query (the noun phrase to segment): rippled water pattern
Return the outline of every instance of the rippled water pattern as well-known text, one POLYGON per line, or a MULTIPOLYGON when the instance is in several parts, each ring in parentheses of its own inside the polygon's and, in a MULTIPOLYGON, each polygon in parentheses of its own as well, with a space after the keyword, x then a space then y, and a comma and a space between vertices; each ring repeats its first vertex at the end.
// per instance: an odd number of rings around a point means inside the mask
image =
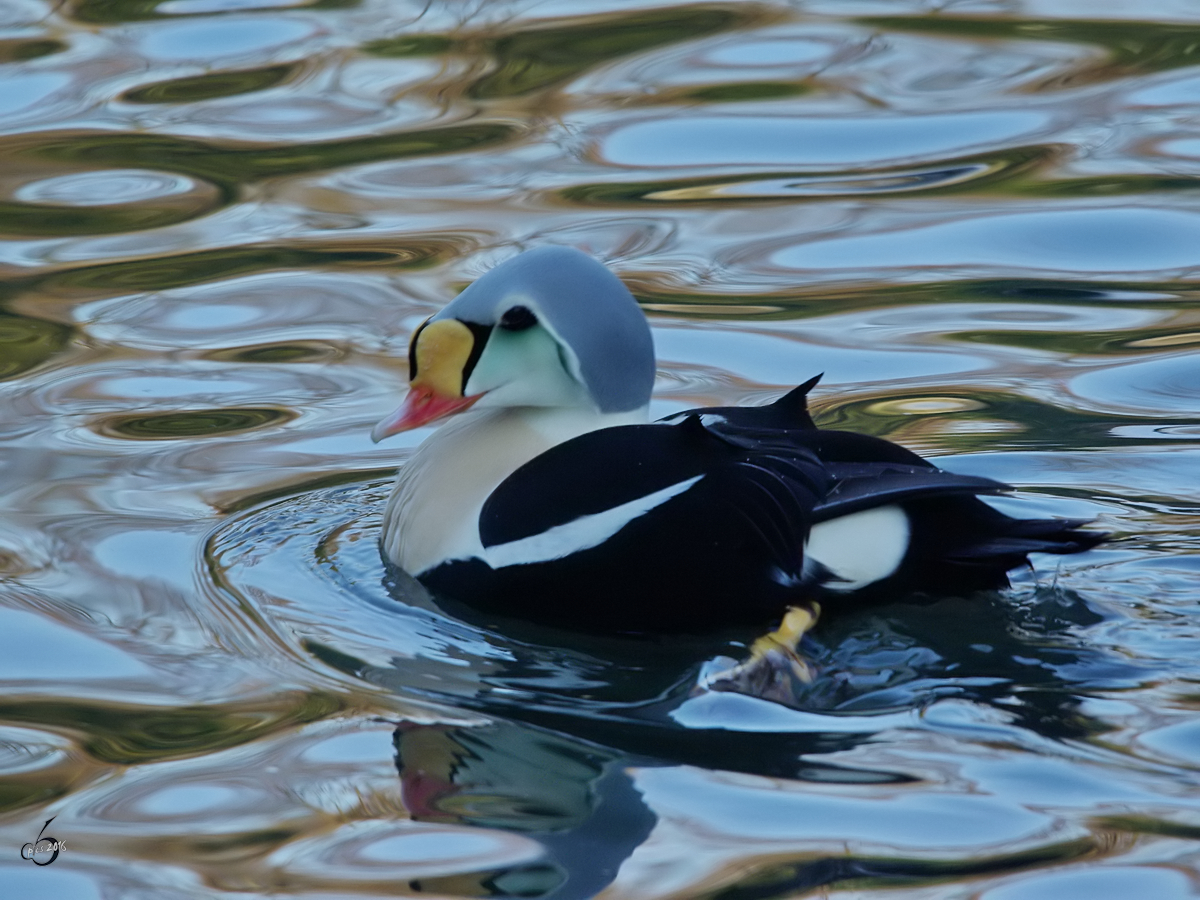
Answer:
POLYGON ((0 885, 19 898, 492 896, 617 897, 1171 900, 1200 895, 1200 303, 1200 11, 1192 0, 966 0, 944 3, 868 0, 672 4, 367 0, 6 0, 0 17, 0 885), (807 649, 821 671, 796 710, 741 695, 693 692, 698 676, 741 652, 753 633, 647 643, 585 642, 532 629, 482 630, 384 574, 374 542, 390 475, 423 434, 372 446, 367 432, 405 390, 407 335, 460 288, 517 249, 551 243, 584 247, 621 273, 651 317, 660 360, 654 413, 707 403, 759 403, 820 371, 819 422, 891 437, 957 470, 1013 482, 1025 513, 1096 517, 1116 538, 1102 549, 1019 574, 1010 593, 885 606, 827 620, 807 649), (17 857, 50 817, 62 854, 43 868, 17 857))

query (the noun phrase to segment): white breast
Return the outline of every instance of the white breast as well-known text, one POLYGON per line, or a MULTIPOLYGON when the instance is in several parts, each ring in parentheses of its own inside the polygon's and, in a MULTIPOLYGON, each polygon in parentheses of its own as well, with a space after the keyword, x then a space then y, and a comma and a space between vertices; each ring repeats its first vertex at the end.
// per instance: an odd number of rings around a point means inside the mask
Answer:
POLYGON ((500 483, 523 464, 560 443, 590 431, 618 425, 645 423, 646 410, 606 415, 581 409, 524 407, 474 411, 453 418, 422 443, 410 461, 402 467, 384 515, 382 546, 386 557, 410 574, 418 575, 448 560, 485 557, 477 523, 485 500, 500 483))

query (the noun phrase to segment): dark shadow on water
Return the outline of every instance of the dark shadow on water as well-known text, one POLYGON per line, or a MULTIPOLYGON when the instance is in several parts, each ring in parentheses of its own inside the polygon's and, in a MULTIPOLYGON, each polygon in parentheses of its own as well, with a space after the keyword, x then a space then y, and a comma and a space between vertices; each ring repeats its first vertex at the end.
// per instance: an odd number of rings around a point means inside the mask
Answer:
POLYGON ((1108 730, 1107 726, 1080 713, 1080 693, 1089 690, 1117 687, 1137 680, 1137 669, 1100 650, 1088 647, 1072 631, 1104 620, 1078 596, 1051 586, 1019 600, 1005 593, 984 593, 967 597, 891 603, 865 613, 832 619, 814 636, 811 652, 823 672, 804 699, 810 707, 846 713, 922 708, 943 697, 959 698, 1001 709, 1013 726, 1053 740, 1082 740, 1108 730))
MULTIPOLYGON (((827 732, 807 719, 773 731, 766 702, 732 696, 746 729, 729 720, 707 727, 680 724, 672 715, 697 697, 694 678, 705 658, 734 649, 735 638, 661 640, 599 639, 488 619, 489 640, 509 650, 511 661, 481 676, 474 695, 432 696, 488 715, 490 722, 476 727, 401 723, 395 733, 396 762, 406 806, 416 820, 504 830, 533 838, 545 849, 537 862, 451 879, 422 880, 414 889, 478 896, 588 898, 613 881, 623 861, 646 840, 658 819, 637 788, 634 773, 643 768, 685 765, 821 783, 883 785, 918 781, 904 772, 860 769, 823 762, 820 757, 873 739, 870 718, 920 709, 949 697, 994 709, 1010 731, 1058 741, 1082 741, 1108 729, 1080 709, 1086 691, 1136 682, 1139 671, 1082 641, 1077 631, 1104 620, 1079 597, 1052 586, 1026 593, 987 593, 961 598, 914 598, 828 617, 805 647, 820 672, 799 699, 800 715, 817 713, 827 732), (836 731, 838 721, 856 720, 855 731, 836 731)), ((940 860, 842 855, 772 863, 711 895, 722 898, 767 898, 836 884, 895 887, 1034 868, 1096 851, 1089 836, 996 856, 940 860)), ((390 672, 358 665, 357 676, 411 693, 412 679, 400 661, 390 672)), ((335 660, 328 649, 310 645, 310 650, 341 669, 357 668, 350 656, 335 660)), ((411 599, 413 586, 401 574, 390 581, 391 589, 411 599)))
MULTIPOLYGON (((869 716, 922 708, 948 696, 1000 707, 1015 725, 1054 740, 1084 739, 1105 729, 1077 712, 1081 691, 1118 688, 1138 681, 1140 669, 1088 644, 1077 633, 1104 620, 1079 595, 1050 585, 1025 592, 983 592, 961 597, 912 596, 870 606, 839 610, 831 604, 803 649, 819 674, 810 685, 799 687, 795 707, 801 711, 831 716, 869 716)), ((455 703, 598 740, 621 735, 619 743, 638 753, 665 751, 661 731, 673 711, 695 694, 695 676, 705 664, 722 655, 740 656, 757 631, 736 628, 720 634, 659 637, 585 635, 476 612, 458 601, 429 597, 413 579, 393 569, 385 581, 391 595, 407 603, 414 598, 474 627, 509 654, 509 662, 482 675, 474 697, 456 696, 455 703), (638 743, 638 729, 649 725, 659 732, 647 747, 638 743)), ((804 777, 784 766, 729 765, 680 751, 676 761, 788 777, 804 777)), ((840 732, 823 748, 811 747, 807 753, 845 749, 846 734, 840 732)))

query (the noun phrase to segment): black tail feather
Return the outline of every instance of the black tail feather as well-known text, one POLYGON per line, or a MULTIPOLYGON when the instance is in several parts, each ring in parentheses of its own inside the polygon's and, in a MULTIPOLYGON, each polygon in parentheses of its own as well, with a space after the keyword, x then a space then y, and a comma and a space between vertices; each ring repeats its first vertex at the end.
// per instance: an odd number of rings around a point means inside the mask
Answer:
POLYGON ((1007 587, 1009 571, 1028 564, 1029 553, 1073 554, 1090 549, 1108 538, 1105 532, 1084 530, 1087 519, 1015 519, 995 509, 976 497, 943 497, 906 504, 913 526, 910 587, 922 591, 947 592, 1007 587))
POLYGON ((1110 536, 1104 532, 1080 530, 1090 522, 1084 519, 1038 519, 1022 520, 1005 517, 1001 528, 974 543, 961 548, 954 555, 961 559, 1009 556, 1039 552, 1064 555, 1082 552, 1098 545, 1110 536))

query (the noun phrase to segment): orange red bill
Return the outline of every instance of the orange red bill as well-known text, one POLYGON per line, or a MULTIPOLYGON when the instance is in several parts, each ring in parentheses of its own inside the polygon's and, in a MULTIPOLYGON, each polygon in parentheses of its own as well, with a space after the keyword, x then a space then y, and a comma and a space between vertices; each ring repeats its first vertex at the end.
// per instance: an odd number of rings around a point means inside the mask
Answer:
POLYGON ((371 440, 377 443, 386 437, 431 423, 453 413, 467 409, 477 401, 482 395, 466 397, 453 397, 438 393, 427 387, 413 385, 401 407, 392 414, 379 422, 371 432, 371 440))

